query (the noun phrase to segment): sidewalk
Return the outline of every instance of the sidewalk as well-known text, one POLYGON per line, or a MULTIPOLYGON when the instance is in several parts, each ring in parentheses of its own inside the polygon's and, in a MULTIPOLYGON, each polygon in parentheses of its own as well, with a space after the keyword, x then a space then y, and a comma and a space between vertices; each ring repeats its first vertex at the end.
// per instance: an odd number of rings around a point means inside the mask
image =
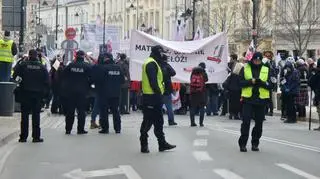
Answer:
MULTIPOLYGON (((9 117, 4 117, 0 116, 0 147, 1 147, 5 145, 12 140, 18 137, 20 133, 20 121, 21 113, 14 113, 13 116, 9 117)), ((43 123, 49 117, 47 111, 45 111, 41 113, 41 123, 43 123)), ((31 125, 31 120, 30 121, 29 125, 31 125)), ((31 118, 31 116, 30 115, 30 120, 31 118)), ((31 129, 30 127, 32 126, 28 127, 31 129)))
MULTIPOLYGON (((311 109, 311 118, 313 123, 319 123, 319 119, 316 107, 313 106, 311 109)), ((274 109, 274 116, 279 116, 279 119, 281 115, 281 111, 279 110, 274 109)), ((309 121, 310 109, 311 108, 307 107, 306 112, 307 115, 306 116, 307 121, 309 121)))

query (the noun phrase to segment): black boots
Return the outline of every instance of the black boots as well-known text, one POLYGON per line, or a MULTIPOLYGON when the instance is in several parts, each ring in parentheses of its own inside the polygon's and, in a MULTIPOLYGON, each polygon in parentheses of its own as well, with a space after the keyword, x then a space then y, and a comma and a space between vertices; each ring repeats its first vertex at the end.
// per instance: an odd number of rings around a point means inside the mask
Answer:
POLYGON ((247 152, 247 148, 244 146, 240 146, 240 152, 247 152))
POLYGON ((150 153, 148 146, 149 145, 145 145, 141 146, 141 153, 150 153))
POLYGON ((169 122, 169 126, 176 126, 177 124, 177 123, 173 121, 169 121, 168 124, 169 122))
POLYGON ((260 151, 258 147, 259 146, 253 145, 252 146, 251 150, 253 151, 257 151, 255 152, 260 151))
POLYGON ((162 151, 170 150, 176 148, 176 145, 172 145, 166 142, 162 144, 159 144, 159 152, 164 152, 162 151))
MULTIPOLYGON (((172 145, 166 142, 162 144, 159 144, 159 152, 162 152, 176 148, 176 145, 172 145)), ((150 153, 148 146, 148 144, 141 144, 141 153, 150 153)))

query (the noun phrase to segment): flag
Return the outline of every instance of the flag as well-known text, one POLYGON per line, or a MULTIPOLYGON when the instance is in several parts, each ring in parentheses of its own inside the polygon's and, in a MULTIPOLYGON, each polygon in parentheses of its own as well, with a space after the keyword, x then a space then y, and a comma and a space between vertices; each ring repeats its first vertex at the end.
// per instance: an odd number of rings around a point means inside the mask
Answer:
POLYGON ((252 61, 251 60, 255 51, 254 44, 253 40, 252 40, 246 53, 245 59, 248 61, 252 61))
POLYGON ((198 26, 197 29, 197 31, 195 32, 193 40, 199 40, 203 39, 203 34, 200 28, 200 26, 198 26))
POLYGON ((176 41, 183 41, 185 40, 185 36, 186 32, 187 24, 185 21, 185 20, 178 19, 176 24, 176 28, 173 30, 175 30, 174 35, 175 38, 173 39, 176 41))

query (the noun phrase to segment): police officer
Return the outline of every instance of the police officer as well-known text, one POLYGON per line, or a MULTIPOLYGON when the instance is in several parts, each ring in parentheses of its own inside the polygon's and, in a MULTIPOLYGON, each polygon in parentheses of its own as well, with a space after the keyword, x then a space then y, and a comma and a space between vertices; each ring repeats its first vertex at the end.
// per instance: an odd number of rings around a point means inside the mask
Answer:
POLYGON ((154 132, 158 140, 159 148, 159 152, 172 149, 176 147, 175 145, 172 145, 166 142, 165 137, 163 130, 163 126, 164 122, 162 110, 163 102, 162 102, 164 90, 163 77, 162 71, 159 65, 162 59, 163 59, 164 51, 162 47, 158 45, 152 47, 150 56, 144 63, 142 67, 142 81, 143 103, 143 121, 141 125, 140 132, 141 153, 149 153, 148 142, 148 132, 154 124, 154 132))
POLYGON ((93 77, 96 89, 98 101, 99 101, 100 113, 100 123, 102 130, 98 133, 105 134, 109 134, 109 129, 108 112, 110 108, 113 117, 114 130, 118 135, 121 131, 121 121, 119 109, 119 100, 121 89, 121 87, 125 80, 124 75, 119 65, 117 65, 114 63, 112 54, 108 53, 100 54, 98 61, 99 65, 93 69, 93 77))
POLYGON ((270 89, 272 88, 270 80, 270 75, 269 68, 263 65, 262 62, 263 57, 260 52, 256 52, 253 56, 251 61, 241 70, 240 75, 240 86, 243 88, 241 93, 243 104, 243 116, 241 128, 241 135, 239 141, 238 141, 241 152, 248 152, 246 147, 249 135, 250 125, 251 118, 255 120, 255 126, 252 131, 252 142, 251 140, 252 147, 252 151, 259 151, 259 139, 261 138, 262 134, 263 121, 265 117, 265 105, 268 101, 270 97, 270 89))
POLYGON ((75 110, 77 109, 78 124, 77 129, 77 134, 87 134, 87 131, 84 130, 85 125, 85 121, 86 113, 85 115, 86 105, 86 97, 88 94, 89 88, 91 83, 90 79, 91 67, 89 64, 84 62, 85 53, 80 50, 76 54, 76 60, 65 67, 62 74, 64 98, 65 113, 66 119, 65 117, 66 123, 66 133, 67 135, 71 134, 75 116, 75 110))
POLYGON ((15 67, 15 71, 13 75, 14 79, 20 82, 19 88, 20 92, 21 112, 22 112, 21 119, 21 132, 19 142, 23 143, 27 141, 28 134, 29 120, 29 114, 32 113, 32 135, 34 143, 43 142, 43 140, 40 136, 40 119, 41 101, 44 96, 49 90, 49 76, 47 71, 43 65, 39 61, 37 57, 37 52, 34 50, 29 50, 29 59, 20 63, 15 67))
POLYGON ((10 80, 10 76, 12 67, 12 64, 14 60, 14 57, 17 53, 17 47, 13 40, 10 39, 10 33, 9 31, 5 31, 3 39, 0 39, 0 82, 7 82, 10 80))

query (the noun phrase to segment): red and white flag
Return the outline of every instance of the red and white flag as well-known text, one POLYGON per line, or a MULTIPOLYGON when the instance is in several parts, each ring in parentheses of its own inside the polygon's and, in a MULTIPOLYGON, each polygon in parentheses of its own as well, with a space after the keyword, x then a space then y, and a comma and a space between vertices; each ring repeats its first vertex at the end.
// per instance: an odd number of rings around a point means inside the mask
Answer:
POLYGON ((245 57, 247 61, 251 61, 252 58, 255 51, 254 43, 253 40, 252 40, 246 53, 246 56, 245 57))

